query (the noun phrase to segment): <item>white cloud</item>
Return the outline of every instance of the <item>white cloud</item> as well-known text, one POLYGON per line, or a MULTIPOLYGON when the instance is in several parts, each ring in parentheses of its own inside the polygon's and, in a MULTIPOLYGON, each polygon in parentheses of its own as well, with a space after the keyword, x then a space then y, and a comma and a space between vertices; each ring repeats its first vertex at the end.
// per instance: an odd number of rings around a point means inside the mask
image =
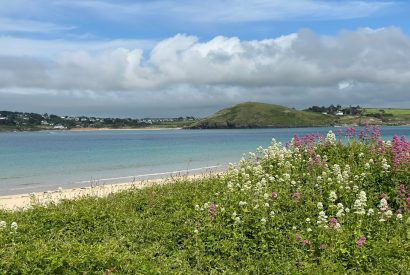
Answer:
POLYGON ((116 102, 125 102, 140 106, 143 102, 146 106, 158 104, 177 106, 202 106, 226 104, 248 100, 256 100, 280 103, 292 106, 304 106, 312 104, 341 103, 354 104, 405 105, 410 103, 408 88, 410 84, 410 57, 407 52, 410 47, 410 37, 395 28, 384 28, 376 31, 365 29, 354 31, 344 31, 335 36, 318 36, 310 30, 302 30, 298 33, 273 39, 246 41, 233 37, 218 36, 208 41, 200 41, 197 37, 180 34, 157 43, 150 51, 145 53, 141 48, 116 47, 116 43, 108 43, 111 47, 96 45, 76 50, 65 50, 54 56, 44 58, 33 53, 33 57, 0 54, 0 85, 2 101, 15 90, 24 90, 29 91, 44 90, 56 97, 60 94, 65 97, 76 90, 76 95, 84 94, 85 99, 91 100, 90 92, 94 99, 105 98, 100 102, 111 103, 106 98, 116 98, 116 102))

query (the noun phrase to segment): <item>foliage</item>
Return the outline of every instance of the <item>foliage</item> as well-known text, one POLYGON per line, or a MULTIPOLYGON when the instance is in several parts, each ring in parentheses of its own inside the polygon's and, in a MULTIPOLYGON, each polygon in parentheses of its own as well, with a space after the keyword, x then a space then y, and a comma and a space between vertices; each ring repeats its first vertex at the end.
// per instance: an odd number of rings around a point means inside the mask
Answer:
POLYGON ((299 127, 318 126, 331 125, 334 121, 333 119, 327 116, 310 112, 300 111, 282 106, 278 105, 250 102, 245 102, 222 110, 194 124, 191 128, 258 128, 281 127, 299 127))
POLYGON ((237 165, 232 164, 226 174, 192 181, 178 181, 170 184, 115 194, 105 198, 86 198, 45 207, 36 207, 23 212, 0 212, 0 241, 0 270, 6 274, 21 273, 80 273, 84 271, 94 272, 141 273, 282 273, 348 273, 407 273, 410 268, 410 229, 409 143, 403 138, 395 138, 393 142, 380 141, 378 129, 367 127, 361 131, 351 128, 337 136, 331 132, 325 137, 312 135, 301 137, 295 136, 289 144, 282 146, 274 140, 269 148, 258 148, 257 153, 247 155, 237 165), (12 222, 16 222, 13 228, 9 227, 12 222))

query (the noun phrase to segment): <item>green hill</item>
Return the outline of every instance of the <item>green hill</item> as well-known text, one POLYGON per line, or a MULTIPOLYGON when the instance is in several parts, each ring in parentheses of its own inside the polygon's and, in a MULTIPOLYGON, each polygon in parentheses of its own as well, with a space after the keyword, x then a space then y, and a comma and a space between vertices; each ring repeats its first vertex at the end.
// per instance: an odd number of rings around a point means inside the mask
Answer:
POLYGON ((301 127, 326 126, 334 124, 334 118, 329 116, 315 113, 297 110, 278 105, 252 102, 246 102, 222 110, 192 125, 190 128, 204 129, 211 128, 262 128, 285 127, 301 127))

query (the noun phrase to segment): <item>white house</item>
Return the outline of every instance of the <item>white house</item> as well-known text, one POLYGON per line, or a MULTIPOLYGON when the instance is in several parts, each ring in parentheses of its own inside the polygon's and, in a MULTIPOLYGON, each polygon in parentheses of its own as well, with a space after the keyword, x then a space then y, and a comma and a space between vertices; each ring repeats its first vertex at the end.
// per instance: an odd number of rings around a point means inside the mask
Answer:
POLYGON ((339 111, 338 112, 337 111, 335 115, 338 116, 343 116, 344 115, 343 112, 339 111))

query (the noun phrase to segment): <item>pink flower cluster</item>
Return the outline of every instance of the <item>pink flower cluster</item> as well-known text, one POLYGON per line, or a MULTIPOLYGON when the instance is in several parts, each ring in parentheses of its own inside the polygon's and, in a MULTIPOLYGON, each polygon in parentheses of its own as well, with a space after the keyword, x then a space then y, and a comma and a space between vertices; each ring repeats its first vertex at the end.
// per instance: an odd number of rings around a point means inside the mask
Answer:
POLYGON ((296 146, 294 147, 303 148, 312 149, 314 145, 315 145, 317 141, 323 139, 323 135, 319 134, 316 134, 312 133, 314 134, 310 134, 303 136, 301 139, 296 133, 294 136, 292 145, 296 146))
POLYGON ((366 238, 365 236, 361 236, 356 242, 357 247, 361 248, 365 243, 366 239, 366 238))
POLYGON ((410 162, 410 141, 406 141, 406 137, 404 136, 400 137, 400 138, 396 135, 394 135, 392 142, 393 168, 398 168, 402 166, 409 166, 410 162))

